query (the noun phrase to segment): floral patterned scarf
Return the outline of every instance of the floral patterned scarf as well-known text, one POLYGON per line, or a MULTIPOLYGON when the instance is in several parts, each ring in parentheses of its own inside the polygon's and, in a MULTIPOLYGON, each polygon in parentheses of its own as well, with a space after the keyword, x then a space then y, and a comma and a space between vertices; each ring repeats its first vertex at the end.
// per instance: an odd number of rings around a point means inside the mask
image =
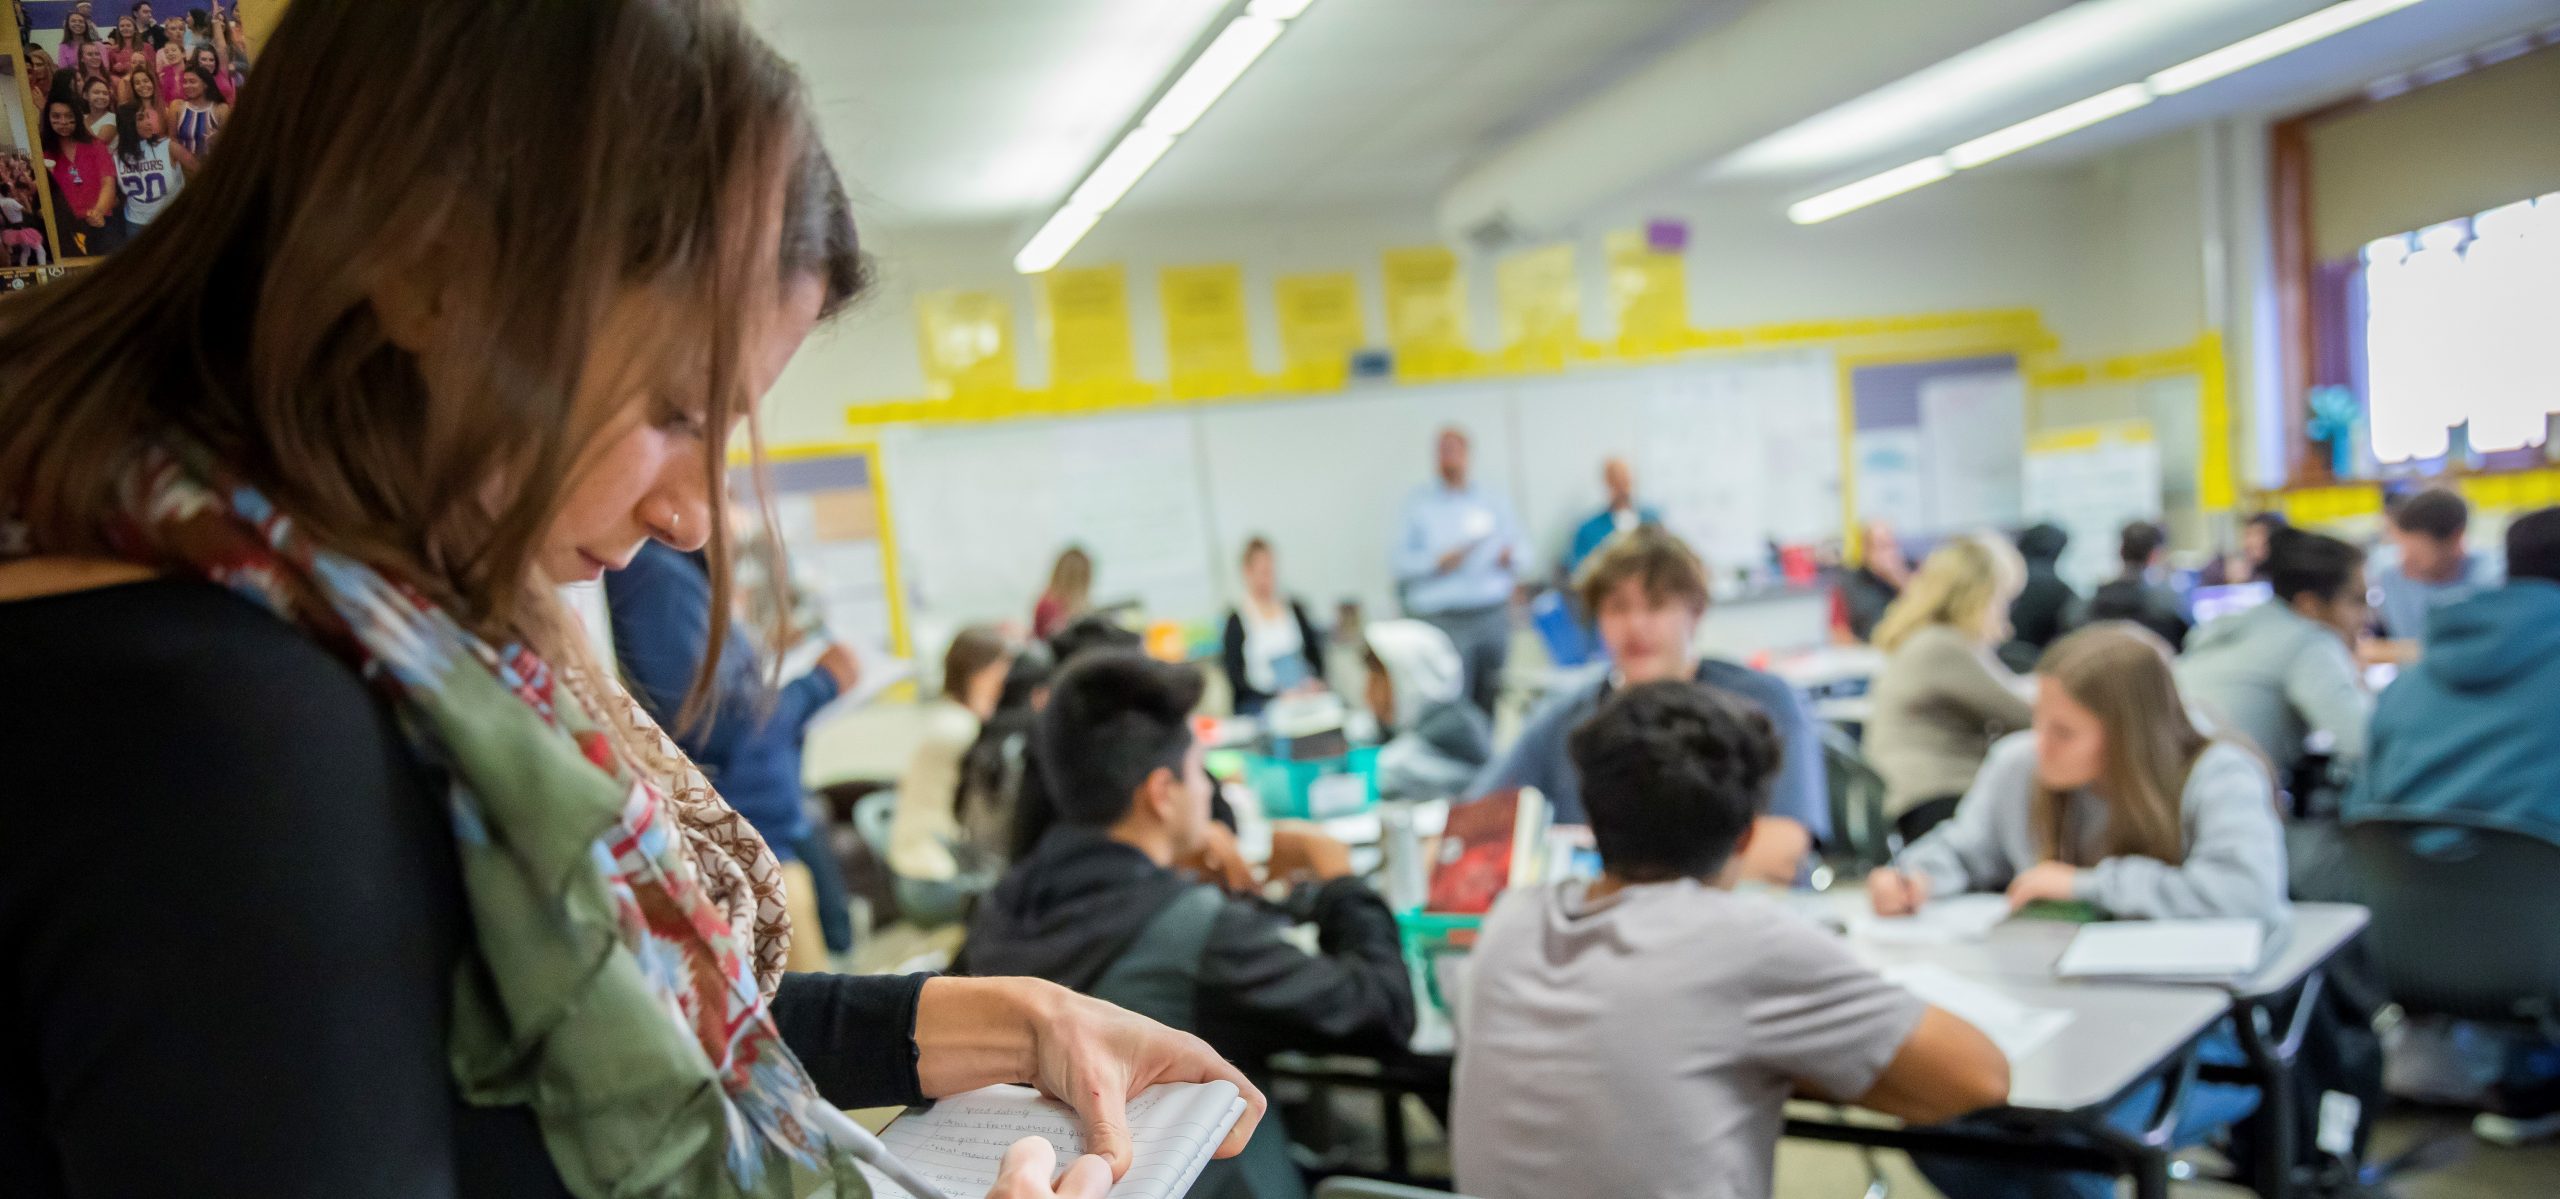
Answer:
POLYGON ((477 1105, 530 1105, 561 1177, 578 1196, 867 1197, 852 1146, 864 1136, 821 1096, 780 1037, 766 1007, 787 933, 770 853, 617 687, 558 671, 525 645, 490 646, 412 590, 306 536, 297 522, 199 453, 158 451, 142 455, 121 485, 121 510, 110 531, 120 553, 140 563, 221 583, 296 625, 351 664, 393 705, 417 752, 451 779, 446 797, 474 927, 474 951, 459 968, 449 1059, 463 1094, 477 1105), (661 761, 625 760, 655 745, 661 761))

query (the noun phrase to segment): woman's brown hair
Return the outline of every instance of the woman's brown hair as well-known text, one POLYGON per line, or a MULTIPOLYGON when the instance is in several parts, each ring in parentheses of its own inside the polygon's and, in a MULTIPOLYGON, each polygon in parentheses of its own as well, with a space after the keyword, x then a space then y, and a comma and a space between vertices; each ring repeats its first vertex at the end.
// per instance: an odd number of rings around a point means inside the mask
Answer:
POLYGON ((944 657, 941 690, 946 697, 964 703, 968 702, 968 686, 981 671, 1008 658, 1012 651, 1010 642, 1001 629, 986 624, 964 627, 954 638, 944 657))
MULTIPOLYGON (((2055 684, 2098 719, 2104 730, 2103 768, 2096 789, 2107 799, 2107 846, 2101 857, 2137 855, 2176 865, 2184 859, 2182 796, 2189 773, 2211 740, 2190 721, 2172 674, 2170 649, 2158 636, 2127 622, 2107 622, 2075 632, 2056 643, 2042 658, 2037 674, 2055 684)), ((2042 857, 2084 866, 2095 863, 2074 861, 2075 838, 2066 826, 2069 796, 2037 782, 2031 812, 2032 837, 2042 857)))
POLYGON ((28 553, 106 556, 115 485, 137 449, 168 437, 199 443, 331 545, 418 587, 484 636, 537 633, 550 624, 551 592, 536 563, 544 538, 586 456, 645 418, 664 391, 708 397, 711 611, 728 611, 730 545, 722 499, 728 429, 750 408, 739 366, 756 318, 796 278, 822 278, 830 311, 861 289, 860 252, 792 71, 722 0, 597 0, 573 5, 307 1, 287 9, 206 166, 135 241, 84 274, 0 305, 0 519, 24 522, 28 553), (402 285, 428 296, 455 368, 429 386, 417 356, 394 339, 373 298, 402 285), (603 343, 633 347, 627 360, 591 366, 590 354, 603 343))
POLYGON ((1048 595, 1066 607, 1070 615, 1080 614, 1089 603, 1093 574, 1093 564, 1090 555, 1079 546, 1069 546, 1055 561, 1046 590, 1048 595))

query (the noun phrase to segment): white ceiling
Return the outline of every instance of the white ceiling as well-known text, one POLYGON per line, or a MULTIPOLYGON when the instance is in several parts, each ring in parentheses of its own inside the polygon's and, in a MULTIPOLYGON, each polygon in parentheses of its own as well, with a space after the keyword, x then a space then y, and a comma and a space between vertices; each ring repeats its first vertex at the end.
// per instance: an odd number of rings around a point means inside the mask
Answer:
MULTIPOLYGON (((1120 204, 1114 213, 1263 214, 1355 208, 1428 212, 1450 187, 1540 128, 1557 133, 1650 66, 1660 75, 1675 48, 1737 36, 1784 0, 1319 0, 1120 204)), ((1229 0, 758 0, 758 21, 804 69, 840 167, 870 215, 896 225, 980 225, 1037 221, 1058 202, 1233 5, 1229 0)), ((2014 164, 2052 164, 2236 112, 2303 107, 2357 89, 2375 78, 2560 17, 2560 0, 2430 0, 2356 30, 2017 157, 2014 164)), ((1788 188, 1830 183, 1907 159, 2142 75, 2190 52, 2123 37, 2066 78, 2019 86, 1848 150, 1697 180, 1706 160, 1665 165, 1687 187, 1788 188)), ((1753 75, 1788 79, 1793 93, 1812 75, 1823 100, 1757 131, 1764 136, 1853 100, 1882 83, 1814 55, 1766 61, 1745 51, 1706 88, 1753 90, 1753 75)), ((2159 0, 2160 7, 2194 11, 2206 46, 2316 8, 2319 0, 2276 0, 2260 9, 2228 0, 2159 0)), ((1575 136, 1676 144, 1672 130, 1742 114, 1711 103, 1669 114, 1644 110, 1575 136)), ((1879 5, 1966 4, 2029 16, 2052 8, 2013 0, 1872 0, 1879 5)))
MULTIPOLYGON (((1666 34, 1686 33, 1732 0, 1318 0, 1118 207, 1117 212, 1343 208, 1407 200, 1423 206, 1461 162, 1516 125, 1610 77, 1666 34)), ((1037 219, 1066 194, 1227 8, 1226 0, 761 0, 756 19, 805 74, 840 168, 870 210, 892 223, 930 225, 1037 219)))
POLYGON ((1342 207, 1400 201, 1427 202, 1461 165, 1502 136, 1642 60, 1673 31, 1684 31, 1729 6, 1690 0, 1318 0, 1122 203, 1122 210, 1342 207))
POLYGON ((892 223, 937 224, 1013 220, 1049 206, 1071 188, 1225 7, 1227 0, 764 0, 755 7, 757 22, 803 72, 840 170, 866 210, 892 223))

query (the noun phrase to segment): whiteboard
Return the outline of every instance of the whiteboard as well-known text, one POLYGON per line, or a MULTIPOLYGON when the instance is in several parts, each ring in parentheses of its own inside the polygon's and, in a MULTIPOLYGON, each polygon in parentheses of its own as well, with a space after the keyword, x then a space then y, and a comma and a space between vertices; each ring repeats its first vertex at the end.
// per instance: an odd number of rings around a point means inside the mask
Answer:
POLYGON ((1213 575, 1226 603, 1238 592, 1237 563, 1243 541, 1258 534, 1272 541, 1283 587, 1326 613, 1343 599, 1355 599, 1370 618, 1397 613, 1390 555, 1408 496, 1434 479, 1437 431, 1454 424, 1471 436, 1473 479, 1519 502, 1509 380, 1414 387, 1198 410, 1207 504, 1218 549, 1213 575))
POLYGON ((2118 574, 2117 552, 2120 529, 2130 521, 2155 519, 2161 508, 2163 477, 2160 449, 2146 424, 2128 423, 2100 428, 2061 431, 2041 437, 2022 462, 2025 519, 2055 523, 2071 538, 2057 571, 2066 582, 2085 592, 2118 574))
POLYGON ((1576 527, 1602 503, 1601 462, 1617 454, 1636 467, 1640 497, 1697 547, 1721 580, 1765 557, 1765 541, 1820 542, 1841 529, 1838 378, 1828 353, 1788 353, 1246 402, 1078 420, 914 428, 887 435, 904 572, 921 618, 942 622, 1024 618, 1058 549, 1075 541, 1097 556, 1096 600, 1139 599, 1153 616, 1200 623, 1219 620, 1241 590, 1236 571, 1243 542, 1257 535, 1272 541, 1283 586, 1323 615, 1347 598, 1373 617, 1398 611, 1390 555, 1408 496, 1434 479, 1434 436, 1453 424, 1471 435, 1475 481, 1510 497, 1523 526, 1522 578, 1548 579, 1576 527))
POLYGON ((1208 544, 1191 420, 1184 413, 918 428, 905 437, 887 439, 899 502, 894 511, 906 581, 917 607, 947 621, 1026 621, 1057 554, 1070 543, 1083 545, 1095 560, 1094 601, 1105 604, 1134 599, 1151 612, 1184 617, 1209 611, 1216 598, 1206 567, 1208 544))

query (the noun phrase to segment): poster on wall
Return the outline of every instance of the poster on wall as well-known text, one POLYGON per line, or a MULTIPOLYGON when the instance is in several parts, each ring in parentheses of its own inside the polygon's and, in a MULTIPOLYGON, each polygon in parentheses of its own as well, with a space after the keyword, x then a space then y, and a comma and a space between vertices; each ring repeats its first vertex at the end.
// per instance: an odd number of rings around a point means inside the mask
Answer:
POLYGON ((888 535, 887 502, 876 447, 849 445, 779 458, 768 465, 776 526, 791 578, 779 581, 762 577, 763 554, 747 544, 739 556, 741 617, 751 629, 764 629, 780 618, 797 638, 785 663, 785 678, 807 670, 825 645, 838 642, 852 649, 863 664, 863 684, 847 700, 855 704, 912 675, 906 615, 888 535))
POLYGON ((235 5, 213 1, 184 7, 145 0, 13 0, 7 33, 14 125, 28 130, 15 145, 0 133, 1 222, 34 200, 39 245, 9 226, 10 266, 18 269, 72 265, 111 253, 165 212, 216 142, 249 69, 252 50, 235 5), (23 169, 9 154, 28 151, 23 169), (32 250, 44 263, 21 263, 32 250))

